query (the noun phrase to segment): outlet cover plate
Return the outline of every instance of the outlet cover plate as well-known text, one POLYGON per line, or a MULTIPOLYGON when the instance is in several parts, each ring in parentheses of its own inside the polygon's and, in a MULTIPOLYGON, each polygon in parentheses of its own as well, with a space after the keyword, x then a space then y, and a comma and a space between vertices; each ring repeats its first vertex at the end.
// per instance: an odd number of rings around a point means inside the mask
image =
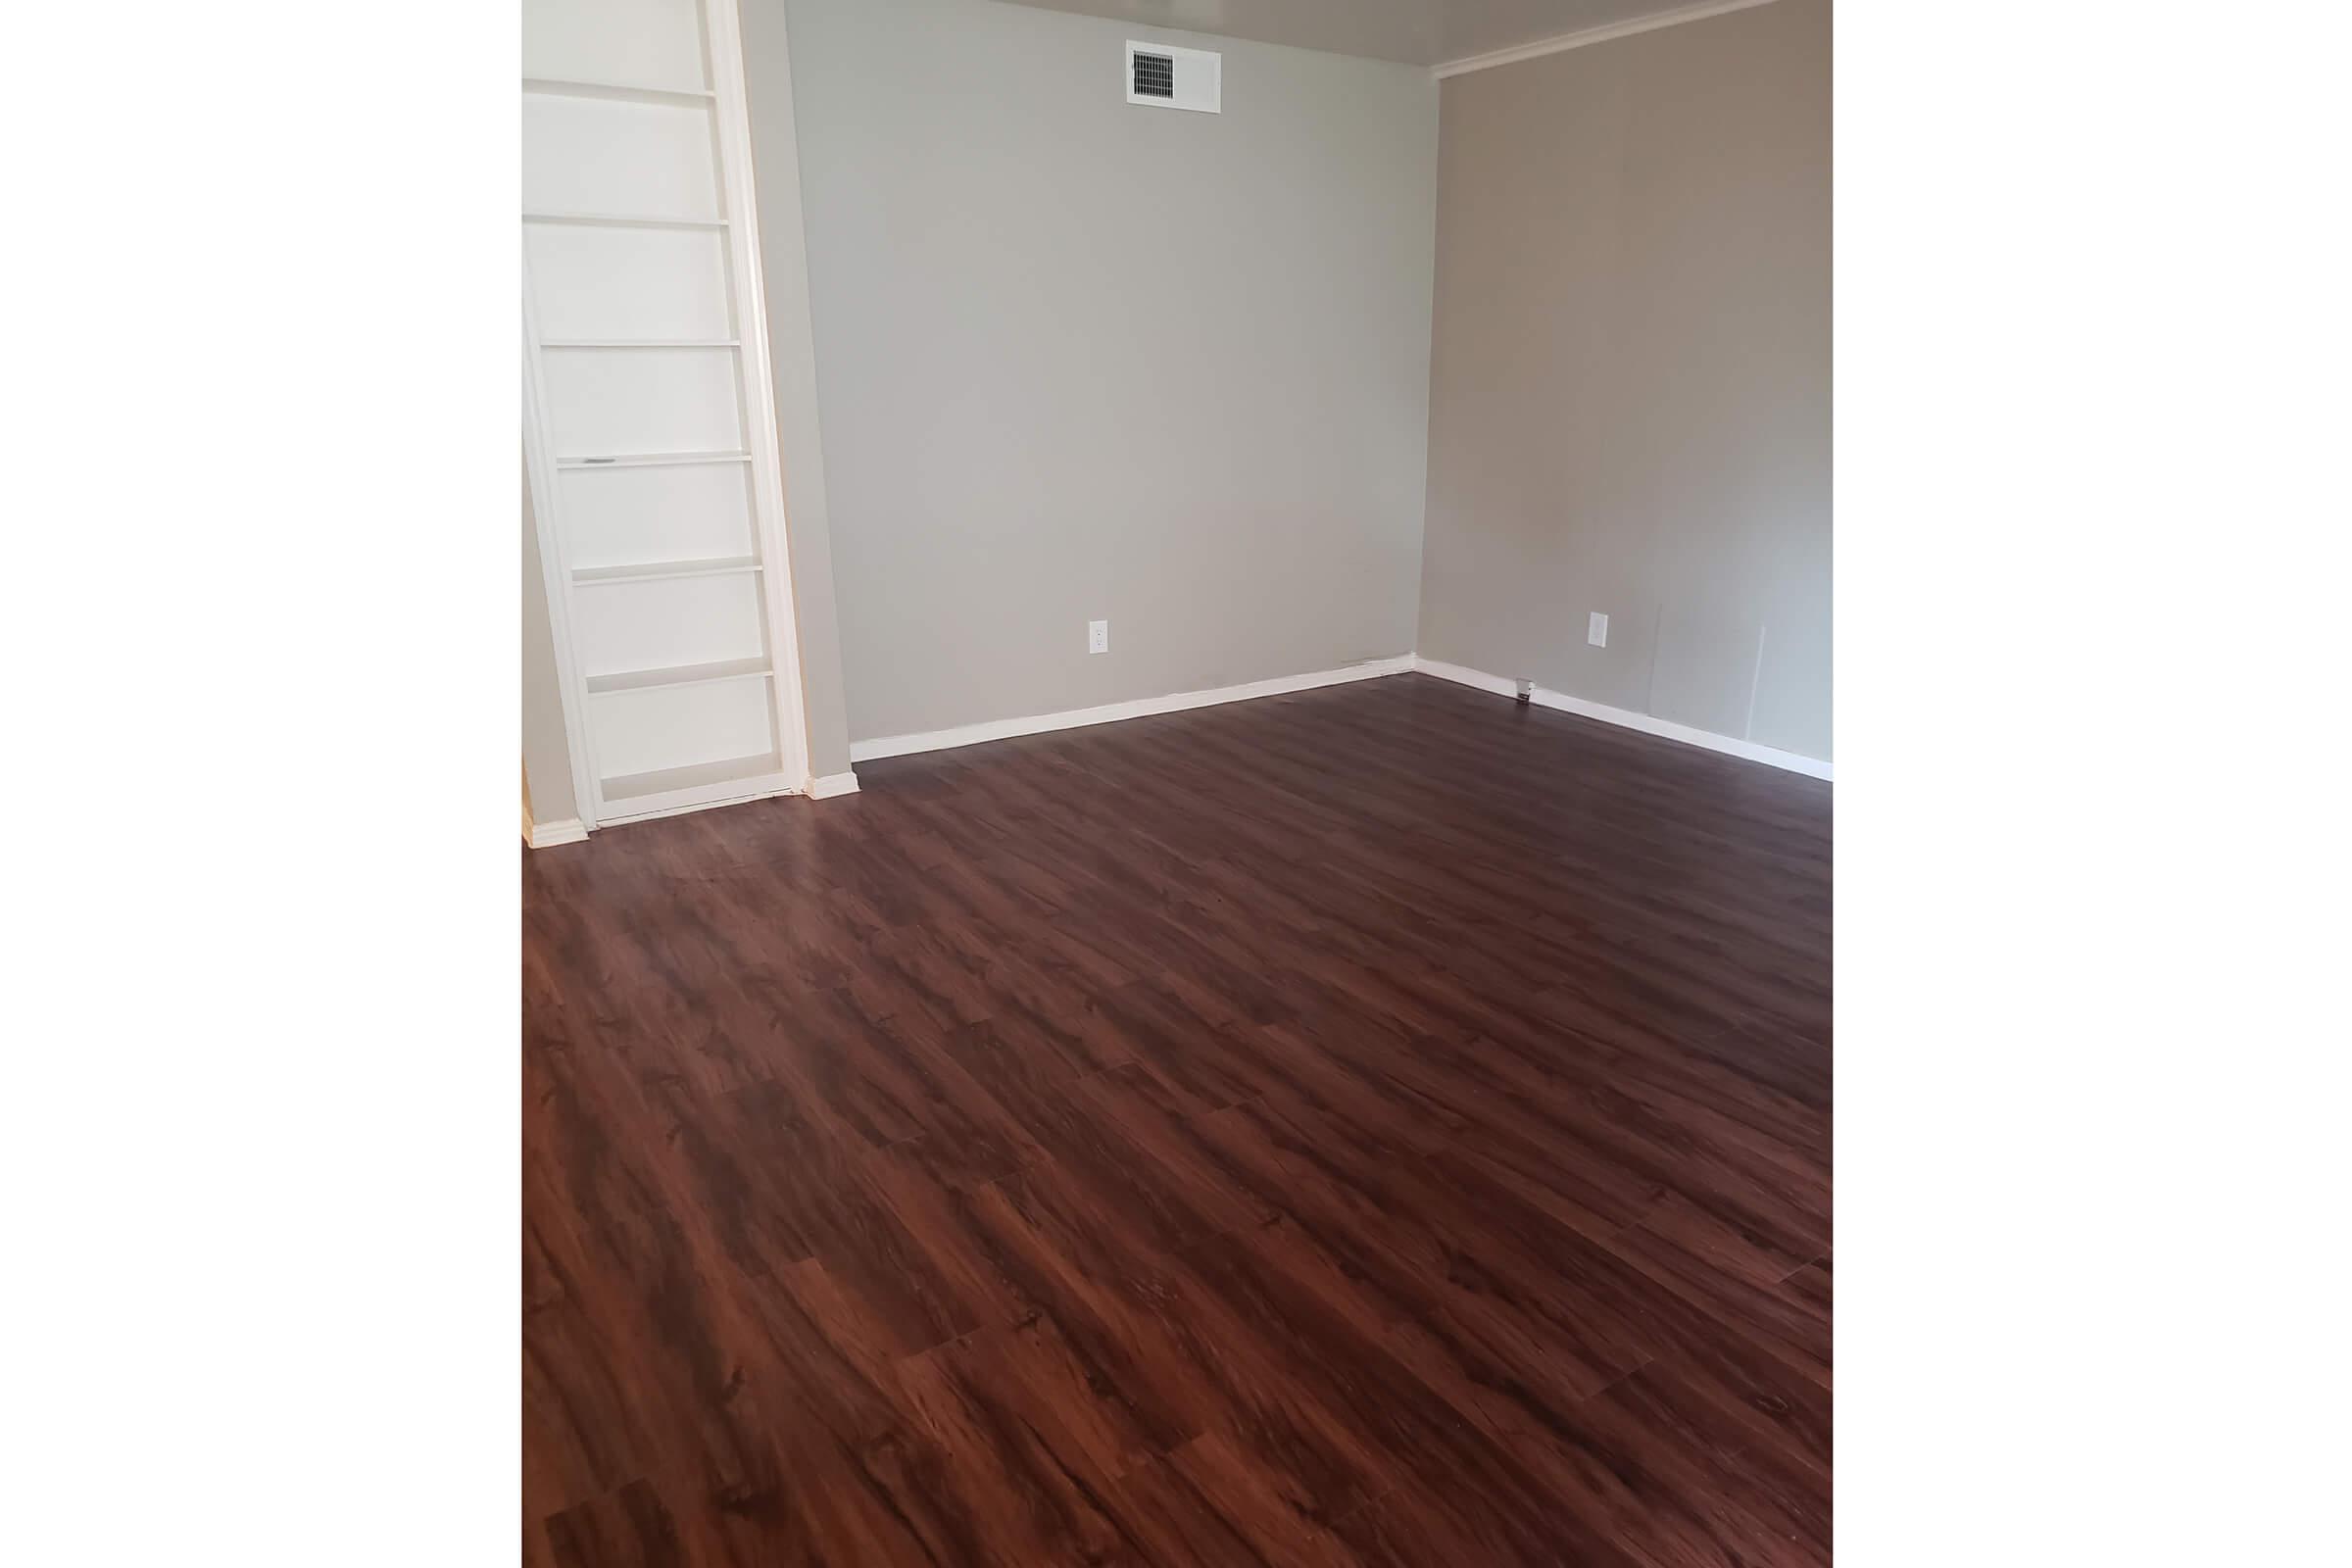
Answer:
POLYGON ((1607 642, 1608 616, 1602 612, 1591 612, 1589 619, 1588 644, 1596 647, 1605 647, 1607 642))

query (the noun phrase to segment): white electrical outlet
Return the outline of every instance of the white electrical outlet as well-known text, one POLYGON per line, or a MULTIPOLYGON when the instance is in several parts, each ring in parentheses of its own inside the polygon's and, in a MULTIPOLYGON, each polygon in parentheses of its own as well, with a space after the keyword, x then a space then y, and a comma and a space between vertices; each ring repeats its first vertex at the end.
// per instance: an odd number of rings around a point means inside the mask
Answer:
POLYGON ((1591 646, 1605 647, 1607 642, 1608 616, 1601 612, 1591 612, 1589 618, 1588 642, 1591 646))
POLYGON ((1099 655, 1107 653, 1109 648, 1108 620, 1092 620, 1088 626, 1088 650, 1090 654, 1099 655))

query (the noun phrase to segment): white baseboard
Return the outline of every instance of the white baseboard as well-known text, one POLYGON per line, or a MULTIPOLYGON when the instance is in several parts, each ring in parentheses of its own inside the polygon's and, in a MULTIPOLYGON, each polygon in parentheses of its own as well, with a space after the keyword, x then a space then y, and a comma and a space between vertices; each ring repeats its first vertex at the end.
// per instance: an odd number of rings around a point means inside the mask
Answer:
MULTIPOLYGON (((1175 694, 1079 710, 851 743, 852 760, 864 761, 1247 700, 1414 671, 1503 696, 1516 696, 1515 680, 1412 654, 1344 667, 1208 690, 1175 694)), ((1538 687, 1530 700, 1544 707, 1817 778, 1835 781, 1831 762, 1538 687)), ((808 792, 813 799, 857 789, 855 773, 810 780, 808 792), (836 779, 848 779, 847 788, 832 788, 836 779)))
MULTIPOLYGON (((1534 704, 1824 780, 1834 781, 1834 763, 1742 740, 1538 687, 1530 698, 1534 704)), ((1414 670, 1467 686, 1504 696, 1516 696, 1517 681, 1462 666, 1415 656, 1411 663, 1414 670)))
POLYGON ((811 800, 821 800, 858 792, 858 782, 855 771, 845 771, 835 774, 809 777, 803 792, 811 800))
POLYGON ((852 760, 862 761, 1248 700, 1406 672, 1415 666, 1412 655, 1402 655, 1334 669, 1281 677, 1216 689, 1174 694, 1029 717, 999 720, 941 730, 852 742, 852 760))
POLYGON ((608 803, 600 821, 604 828, 664 818, 711 808, 797 794, 803 786, 778 772, 638 797, 630 797, 619 803, 608 803))
POLYGON ((580 819, 573 817, 542 822, 524 821, 524 837, 530 848, 539 849, 584 841, 589 834, 580 819))

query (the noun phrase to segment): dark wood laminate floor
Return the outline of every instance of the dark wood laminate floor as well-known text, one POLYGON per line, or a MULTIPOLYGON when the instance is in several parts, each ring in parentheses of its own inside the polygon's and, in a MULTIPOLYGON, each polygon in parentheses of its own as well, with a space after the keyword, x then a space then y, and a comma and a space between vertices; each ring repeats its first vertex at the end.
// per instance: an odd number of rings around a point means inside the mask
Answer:
POLYGON ((861 766, 864 794, 815 805, 788 799, 620 828, 524 858, 524 1557, 538 1564, 1414 1565, 1823 1563, 1830 1544, 1830 787, 1412 675, 861 766))

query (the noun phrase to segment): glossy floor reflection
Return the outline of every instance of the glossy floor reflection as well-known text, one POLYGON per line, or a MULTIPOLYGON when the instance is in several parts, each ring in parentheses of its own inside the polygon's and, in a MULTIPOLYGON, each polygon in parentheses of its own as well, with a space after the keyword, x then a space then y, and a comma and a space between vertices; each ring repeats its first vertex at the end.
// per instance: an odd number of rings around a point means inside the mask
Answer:
POLYGON ((619 828, 524 858, 524 1559, 537 1564, 1760 1565, 1827 1562, 1830 1538, 1830 785, 1410 675, 859 766, 862 795, 820 803, 785 799, 619 828))

